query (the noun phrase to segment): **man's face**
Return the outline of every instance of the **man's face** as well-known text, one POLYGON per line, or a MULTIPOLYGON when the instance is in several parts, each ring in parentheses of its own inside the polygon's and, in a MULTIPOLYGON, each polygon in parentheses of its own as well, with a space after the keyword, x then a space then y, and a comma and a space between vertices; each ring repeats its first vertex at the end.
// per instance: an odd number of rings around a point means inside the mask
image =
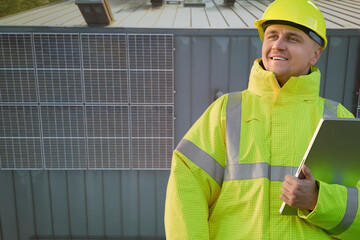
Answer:
POLYGON ((283 86, 290 77, 304 75, 308 74, 311 65, 314 65, 320 57, 321 53, 321 47, 302 31, 293 27, 285 25, 271 25, 265 29, 264 38, 262 49, 262 59, 265 69, 274 73, 280 85, 283 86))

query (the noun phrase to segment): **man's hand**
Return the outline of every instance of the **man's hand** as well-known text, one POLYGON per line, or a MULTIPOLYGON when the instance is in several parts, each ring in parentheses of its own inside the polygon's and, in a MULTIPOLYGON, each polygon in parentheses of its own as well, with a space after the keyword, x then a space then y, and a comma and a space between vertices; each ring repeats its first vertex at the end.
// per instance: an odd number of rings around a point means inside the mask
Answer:
POLYGON ((309 168, 308 169, 304 164, 302 170, 305 176, 305 179, 300 179, 296 177, 289 175, 286 176, 281 191, 282 192, 281 199, 285 202, 290 206, 302 209, 313 210, 317 204, 318 192, 318 187, 316 182, 309 168))

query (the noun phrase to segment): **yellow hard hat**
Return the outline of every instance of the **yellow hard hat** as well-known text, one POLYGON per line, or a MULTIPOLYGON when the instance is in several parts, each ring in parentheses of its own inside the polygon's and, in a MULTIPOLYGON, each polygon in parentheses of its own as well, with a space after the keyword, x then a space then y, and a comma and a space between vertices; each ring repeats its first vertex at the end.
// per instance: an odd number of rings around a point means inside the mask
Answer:
POLYGON ((270 4, 260 20, 255 21, 255 25, 258 30, 260 38, 263 42, 264 38, 264 28, 266 28, 266 25, 275 24, 284 24, 293 26, 299 28, 307 33, 313 40, 317 42, 321 45, 323 50, 325 49, 327 44, 326 31, 326 27, 324 18, 322 14, 316 5, 310 0, 277 0, 270 4))

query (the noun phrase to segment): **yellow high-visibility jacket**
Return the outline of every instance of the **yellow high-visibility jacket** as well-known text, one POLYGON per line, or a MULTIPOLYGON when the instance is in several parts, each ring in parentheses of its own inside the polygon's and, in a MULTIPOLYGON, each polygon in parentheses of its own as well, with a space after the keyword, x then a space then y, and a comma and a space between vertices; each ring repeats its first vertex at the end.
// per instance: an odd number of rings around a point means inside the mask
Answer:
POLYGON ((165 205, 165 227, 167 239, 189 239, 193 240, 204 239, 317 239, 360 239, 359 182, 356 188, 320 182, 317 206, 312 212, 298 210, 298 215, 284 216, 279 213, 282 202, 280 198, 282 183, 286 175, 293 174, 299 165, 315 130, 322 116, 353 117, 342 105, 319 97, 320 71, 315 67, 311 66, 311 73, 305 76, 292 77, 281 89, 273 73, 263 70, 259 63, 262 59, 257 59, 252 67, 248 89, 242 92, 227 94, 216 100, 195 123, 181 141, 174 152, 165 205))

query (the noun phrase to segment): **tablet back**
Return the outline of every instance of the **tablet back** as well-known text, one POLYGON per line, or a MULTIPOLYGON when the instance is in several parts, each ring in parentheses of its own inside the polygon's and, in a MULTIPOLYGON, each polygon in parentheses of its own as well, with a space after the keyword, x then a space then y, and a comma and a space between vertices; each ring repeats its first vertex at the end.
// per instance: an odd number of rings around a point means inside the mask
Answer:
MULTIPOLYGON (((360 179, 360 119, 348 118, 323 118, 320 121, 301 163, 295 175, 296 177, 305 178, 301 170, 304 163, 311 170, 315 179, 332 184, 339 184, 347 186, 355 186, 360 179)), ((291 215, 296 214, 296 209, 289 206, 284 203, 280 209, 280 213, 284 215, 291 215)))
POLYGON ((305 164, 312 172, 315 179, 329 183, 350 186, 355 186, 360 178, 360 119, 338 118, 333 118, 331 119, 321 119, 321 120, 317 129, 300 166, 297 173, 300 178, 303 178, 301 170, 303 164, 305 164))

